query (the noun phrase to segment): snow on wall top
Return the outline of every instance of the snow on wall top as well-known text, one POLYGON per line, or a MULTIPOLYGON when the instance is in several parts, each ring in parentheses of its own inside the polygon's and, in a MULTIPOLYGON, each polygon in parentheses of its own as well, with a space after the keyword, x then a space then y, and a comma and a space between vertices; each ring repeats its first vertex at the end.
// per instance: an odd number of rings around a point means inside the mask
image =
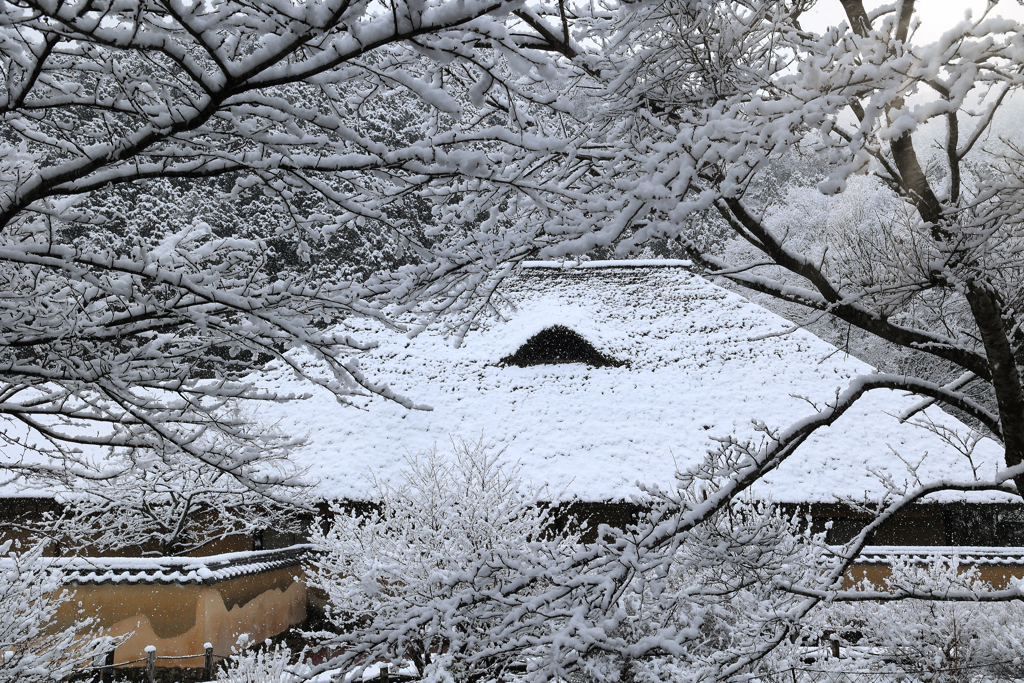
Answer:
POLYGON ((988 565, 1011 566, 1024 566, 1024 548, 1014 547, 929 546, 865 546, 856 561, 858 565, 873 564, 891 564, 898 561, 926 564, 942 559, 956 558, 962 563, 973 566, 988 565))
MULTIPOLYGON (((156 557, 152 558, 94 557, 46 558, 42 560, 45 566, 63 570, 65 583, 75 585, 132 584, 195 584, 210 585, 229 580, 299 566, 314 548, 310 545, 295 545, 285 549, 229 553, 204 557, 156 557)), ((11 559, 0 557, 0 566, 10 565, 11 559)))
MULTIPOLYGON (((802 330, 788 333, 791 323, 685 270, 685 263, 589 263, 579 269, 531 263, 508 282, 503 292, 515 306, 502 321, 485 321, 456 348, 439 334, 427 332, 412 339, 363 323, 382 343, 359 361, 369 376, 433 411, 411 411, 376 397, 362 401, 365 411, 339 405, 323 390, 307 400, 261 408, 260 418, 310 440, 295 456, 311 470, 323 498, 368 499, 370 479, 398 479, 405 455, 432 447, 450 448, 449 439, 483 440, 505 449, 507 459, 521 462, 521 476, 535 487, 546 486, 548 499, 625 500, 638 493, 636 482, 671 486, 676 469, 695 465, 720 436, 754 437, 753 419, 779 429, 815 411, 803 397, 821 404, 855 377, 873 369, 802 330), (603 354, 628 362, 628 366, 594 368, 579 364, 504 366, 498 362, 540 331, 557 324, 573 329, 603 354)), ((968 460, 930 432, 892 417, 916 399, 889 391, 872 392, 830 428, 818 431, 779 469, 753 488, 754 495, 780 502, 832 502, 843 496, 878 498, 883 490, 875 471, 904 483, 913 465, 922 477, 971 478, 968 460)), ((982 476, 993 473, 1001 461, 1001 448, 985 439, 972 454, 982 476)), ((260 382, 283 391, 305 391, 286 370, 270 367, 260 382)), ((966 426, 934 407, 926 413, 935 423, 966 432, 966 426)), ((969 494, 971 500, 1010 500, 1001 493, 969 494)), ((945 498, 964 500, 965 494, 949 493, 945 498)))

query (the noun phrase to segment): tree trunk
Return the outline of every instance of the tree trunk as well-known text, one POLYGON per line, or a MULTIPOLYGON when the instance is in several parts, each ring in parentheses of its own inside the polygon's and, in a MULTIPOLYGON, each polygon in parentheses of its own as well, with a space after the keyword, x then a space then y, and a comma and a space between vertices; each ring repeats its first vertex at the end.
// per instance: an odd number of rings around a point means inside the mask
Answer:
MULTIPOLYGON (((967 284, 966 297, 981 336, 990 368, 991 383, 996 396, 1005 452, 1005 463, 1009 468, 1024 462, 1024 392, 1021 387, 1020 376, 1005 325, 1002 305, 997 294, 986 285, 973 281, 967 284)), ((1014 479, 1019 494, 1024 492, 1024 474, 1014 479)))

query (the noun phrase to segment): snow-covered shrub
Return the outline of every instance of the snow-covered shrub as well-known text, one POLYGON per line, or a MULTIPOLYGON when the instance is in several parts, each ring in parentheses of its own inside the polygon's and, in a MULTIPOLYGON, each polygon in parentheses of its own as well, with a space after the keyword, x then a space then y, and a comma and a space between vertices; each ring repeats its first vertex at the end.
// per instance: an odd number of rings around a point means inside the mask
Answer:
POLYGON ((596 681, 693 681, 723 676, 723 672, 754 674, 789 667, 798 655, 802 625, 801 605, 807 600, 780 588, 780 580, 811 583, 829 570, 829 559, 822 543, 824 535, 811 533, 809 523, 798 514, 788 515, 775 506, 741 497, 680 538, 680 542, 659 553, 649 553, 635 564, 637 571, 621 594, 619 624, 607 647, 595 648, 579 661, 586 678, 596 681))
MULTIPOLYGON (((515 473, 482 445, 458 444, 450 461, 435 451, 410 458, 403 484, 377 483, 380 511, 363 518, 337 508, 334 528, 315 536, 321 551, 309 583, 327 594, 331 620, 339 633, 324 643, 342 654, 328 665, 349 672, 382 661, 411 665, 429 681, 506 681, 512 673, 526 681, 571 680, 616 683, 692 682, 769 674, 802 665, 813 648, 833 635, 863 634, 856 648, 842 647, 845 659, 826 666, 861 670, 945 668, 1011 660, 1024 644, 1024 608, 1014 605, 909 601, 896 603, 828 602, 841 587, 852 547, 838 551, 825 545, 823 533, 812 533, 807 519, 739 494, 723 501, 720 471, 734 471, 729 461, 709 457, 705 474, 682 476, 675 490, 646 489, 648 508, 638 523, 621 530, 601 526, 592 544, 544 532, 549 516, 522 493, 515 473)), ((992 588, 949 561, 928 569, 897 563, 888 587, 941 597, 951 586, 981 592, 992 588)))
POLYGON ((294 654, 281 644, 271 645, 269 640, 265 642, 263 647, 249 648, 249 634, 242 634, 238 639, 237 644, 232 647, 232 657, 228 660, 227 665, 218 669, 216 680, 228 683, 297 683, 304 680, 290 663, 294 654))
POLYGON ((505 656, 486 647, 496 633, 509 628, 509 638, 529 637, 516 622, 515 612, 502 609, 501 594, 521 590, 530 595, 529 578, 572 554, 579 536, 549 533, 549 512, 524 490, 516 467, 502 461, 501 453, 479 443, 454 442, 451 458, 435 450, 408 457, 403 482, 376 482, 373 489, 381 507, 373 515, 361 517, 336 507, 332 529, 314 533, 313 541, 322 551, 309 577, 309 584, 324 591, 329 599, 329 618, 341 634, 328 644, 346 649, 345 666, 363 667, 379 658, 410 661, 420 675, 446 680, 500 674, 517 653, 505 656), (464 597, 454 609, 451 600, 464 597))
POLYGON ((325 643, 342 654, 330 666, 357 670, 378 661, 404 660, 431 681, 502 680, 512 672, 538 681, 579 676, 592 680, 693 680, 713 670, 752 671, 786 660, 808 600, 779 588, 777 578, 813 584, 829 568, 821 537, 810 534, 804 520, 786 516, 772 506, 738 499, 665 544, 650 540, 707 503, 697 486, 667 494, 648 490, 651 508, 641 523, 623 530, 599 527, 597 541, 582 545, 578 535, 560 536, 547 532, 549 514, 523 491, 515 470, 481 444, 457 444, 451 460, 434 451, 410 457, 402 484, 378 482, 374 488, 382 507, 373 515, 361 517, 336 508, 334 526, 313 539, 322 551, 308 580, 327 595, 330 619, 340 634, 325 643))
POLYGON ((991 678, 999 678, 1001 672, 1014 672, 1017 679, 1024 671, 1024 606, 1019 602, 975 602, 963 600, 947 601, 941 598, 950 593, 972 592, 980 596, 993 591, 992 585, 981 578, 977 569, 963 567, 956 558, 937 558, 923 566, 904 560, 894 562, 891 574, 882 588, 891 592, 912 588, 919 594, 932 593, 936 600, 909 599, 891 602, 854 602, 823 605, 817 623, 857 642, 843 649, 850 665, 875 669, 896 668, 906 671, 937 670, 982 673, 991 678))
POLYGON ((89 632, 89 621, 84 619, 62 630, 54 629, 51 624, 59 608, 74 597, 65 589, 62 571, 43 557, 44 544, 40 543, 22 551, 13 540, 0 541, 0 658, 0 682, 59 680, 112 646, 110 640, 89 632))

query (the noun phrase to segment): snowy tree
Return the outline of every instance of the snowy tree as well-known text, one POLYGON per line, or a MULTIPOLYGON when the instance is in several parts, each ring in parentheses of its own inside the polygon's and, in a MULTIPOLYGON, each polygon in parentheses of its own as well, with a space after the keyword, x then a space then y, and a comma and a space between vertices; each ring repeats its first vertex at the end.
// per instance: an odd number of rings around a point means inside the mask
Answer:
POLYGON ((742 449, 734 443, 713 454, 675 490, 646 489, 653 506, 638 524, 622 529, 599 527, 597 541, 588 544, 543 533, 518 495, 505 493, 516 505, 495 505, 484 480, 462 473, 468 454, 476 464, 469 472, 494 473, 494 456, 478 450, 460 452, 455 465, 433 453, 412 462, 404 486, 378 489, 382 511, 368 519, 338 511, 336 526, 316 538, 321 551, 312 583, 328 595, 332 621, 341 634, 325 641, 343 653, 317 669, 360 670, 381 661, 414 668, 431 681, 470 680, 706 681, 765 676, 796 666, 822 641, 863 634, 856 648, 843 645, 848 658, 820 666, 890 673, 1013 662, 1020 635, 1018 602, 1022 592, 1019 584, 997 591, 953 560, 943 559, 923 568, 914 560, 895 560, 889 580, 881 587, 867 583, 842 590, 863 535, 844 548, 829 547, 801 515, 787 516, 770 504, 749 501, 733 488, 742 449))
POLYGON ((937 557, 924 565, 906 558, 895 558, 890 567, 890 574, 881 588, 862 581, 861 587, 870 595, 882 588, 891 594, 898 594, 910 587, 916 592, 926 592, 939 599, 927 600, 914 599, 894 601, 863 600, 829 604, 811 619, 821 632, 837 634, 841 643, 851 633, 857 641, 845 643, 845 666, 866 669, 899 671, 944 670, 949 681, 978 677, 999 678, 1001 673, 1019 672, 1021 665, 1019 654, 1024 631, 1021 618, 1024 608, 1019 601, 995 604, 966 599, 946 601, 942 597, 958 593, 962 599, 973 592, 979 597, 993 592, 993 585, 981 579, 978 569, 963 566, 957 558, 937 557))
POLYGON ((320 549, 310 581, 328 597, 329 617, 338 633, 323 643, 341 654, 320 668, 359 671, 380 661, 412 667, 431 680, 550 680, 582 675, 591 680, 698 680, 737 671, 767 671, 794 658, 803 621, 818 601, 787 589, 793 583, 828 588, 842 570, 804 518, 783 516, 775 506, 738 499, 682 534, 686 507, 698 511, 717 493, 713 476, 674 492, 648 491, 655 504, 648 518, 628 529, 598 528, 596 543, 582 544, 577 531, 561 536, 550 524, 549 511, 522 493, 523 485, 499 453, 477 444, 457 444, 452 458, 433 451, 410 459, 403 484, 376 486, 380 510, 367 518, 337 508, 333 526, 313 539, 320 549))
MULTIPOLYGON (((259 534, 268 529, 286 533, 298 533, 304 530, 300 511, 312 509, 307 490, 300 487, 285 490, 289 505, 277 504, 264 492, 255 492, 239 483, 236 478, 177 453, 139 449, 105 455, 102 467, 119 469, 120 475, 96 480, 74 479, 65 482, 68 492, 61 495, 66 511, 55 520, 43 519, 33 526, 43 535, 53 537, 61 551, 75 553, 93 548, 109 552, 137 551, 166 556, 189 554, 232 536, 259 534)), ((242 444, 256 452, 238 457, 248 464, 250 476, 266 481, 301 478, 303 474, 288 458, 292 440, 260 424, 243 427, 252 434, 242 444)))
POLYGON ((43 558, 44 544, 38 544, 22 552, 12 539, 0 540, 0 658, 0 681, 53 681, 69 675, 98 654, 111 649, 110 638, 94 637, 89 630, 90 624, 87 618, 78 619, 74 624, 63 629, 55 628, 51 622, 59 609, 74 597, 64 585, 62 570, 43 558))
MULTIPOLYGON (((255 455, 268 444, 239 417, 233 402, 293 398, 259 390, 245 375, 273 359, 338 396, 376 394, 416 407, 360 372, 357 356, 374 342, 347 334, 344 322, 353 316, 383 317, 377 297, 388 287, 368 282, 368 272, 349 263, 310 272, 295 265, 315 258, 316 250, 363 245, 368 263, 393 264, 422 248, 438 205, 449 211, 493 193, 527 197, 539 181, 529 170, 554 142, 536 112, 568 109, 545 81, 572 42, 563 4, 486 1, 270 3, 225 0, 209 3, 86 1, 69 3, 5 3, 0 10, 0 111, 0 227, 2 399, 4 453, 0 467, 12 476, 104 481, 128 472, 155 453, 166 465, 193 460, 211 473, 233 478, 240 487, 285 504, 302 481, 292 470, 261 466, 255 455), (237 217, 215 209, 220 196, 245 211, 237 217), (317 363, 295 360, 295 348, 304 349, 317 363), (115 458, 94 457, 98 448, 116 450, 115 458)), ((473 209, 467 220, 487 224, 487 213, 473 209)))
POLYGON ((411 662, 419 676, 450 677, 454 673, 466 679, 501 677, 511 664, 518 663, 519 654, 514 648, 510 656, 485 648, 497 630, 514 639, 522 630, 515 615, 489 604, 465 611, 457 606, 464 597, 468 604, 481 595, 495 596, 575 551, 579 533, 555 534, 550 531, 550 510, 537 504, 539 497, 527 495, 515 467, 502 461, 501 452, 479 443, 455 442, 451 458, 436 450, 408 457, 402 484, 377 483, 374 492, 380 510, 365 518, 336 506, 329 531, 315 530, 312 541, 319 549, 310 583, 328 595, 328 617, 341 635, 325 642, 328 648, 343 648, 346 653, 340 665, 364 667, 380 659, 411 662))

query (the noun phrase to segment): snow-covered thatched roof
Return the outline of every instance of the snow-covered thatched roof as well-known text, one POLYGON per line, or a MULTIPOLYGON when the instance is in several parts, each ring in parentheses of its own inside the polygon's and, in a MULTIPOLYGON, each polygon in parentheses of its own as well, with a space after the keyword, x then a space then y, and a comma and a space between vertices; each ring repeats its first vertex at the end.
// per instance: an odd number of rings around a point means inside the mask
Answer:
MULTIPOLYGON (((671 486, 676 469, 695 465, 722 436, 756 437, 753 419, 778 429, 817 411, 808 401, 822 404, 857 375, 873 369, 762 308, 689 272, 682 262, 593 262, 570 268, 533 263, 508 282, 503 293, 514 306, 501 321, 487 321, 469 333, 458 349, 440 335, 428 332, 414 338, 376 329, 381 345, 360 359, 365 373, 432 411, 412 411, 379 398, 363 400, 365 411, 339 405, 325 391, 291 404, 265 406, 259 417, 309 441, 295 455, 319 482, 319 495, 325 498, 367 499, 370 479, 398 478, 406 454, 431 448, 450 449, 450 439, 483 440, 505 450, 507 459, 521 462, 521 476, 536 487, 546 485, 550 499, 625 500, 637 493, 636 481, 671 486), (500 363, 539 333, 557 325, 573 331, 619 366, 590 367, 577 363, 518 366, 500 363)), ((872 392, 834 425, 815 434, 778 470, 755 488, 756 495, 780 502, 833 502, 837 496, 878 497, 884 489, 877 475, 886 474, 898 483, 909 480, 912 467, 923 477, 971 478, 969 461, 931 431, 893 417, 916 400, 890 391, 872 392)), ((1001 449, 985 439, 972 455, 980 474, 991 474, 1001 461, 1001 449)), ((288 392, 305 391, 285 370, 270 368, 261 383, 288 392)), ((965 425, 933 407, 924 414, 937 425, 967 433, 965 425)), ((978 494, 974 500, 1008 500, 998 494, 978 494)))

